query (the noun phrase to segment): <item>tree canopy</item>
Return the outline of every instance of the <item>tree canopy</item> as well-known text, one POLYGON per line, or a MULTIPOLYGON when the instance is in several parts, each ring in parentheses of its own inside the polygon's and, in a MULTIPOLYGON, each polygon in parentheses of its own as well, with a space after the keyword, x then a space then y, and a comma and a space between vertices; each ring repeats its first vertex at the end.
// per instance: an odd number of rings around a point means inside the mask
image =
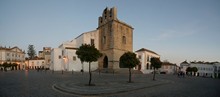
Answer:
POLYGON ((132 68, 136 66, 136 65, 140 63, 140 61, 136 58, 136 54, 131 52, 127 52, 123 54, 120 59, 120 63, 122 67, 127 68, 132 68))
POLYGON ((198 70, 196 67, 192 67, 192 72, 197 72, 198 70))
POLYGON ((152 57, 150 63, 151 61, 151 65, 155 68, 161 68, 162 63, 159 58, 152 57))
POLYGON ((34 46, 35 45, 30 45, 29 44, 27 53, 29 57, 29 59, 33 59, 35 57, 36 53, 34 46))
POLYGON ((83 46, 80 46, 78 50, 76 52, 78 58, 83 62, 94 62, 98 60, 98 58, 102 56, 102 54, 96 49, 94 45, 84 44, 81 45, 83 46))
POLYGON ((192 72, 192 68, 191 67, 187 67, 186 70, 186 72, 192 72))

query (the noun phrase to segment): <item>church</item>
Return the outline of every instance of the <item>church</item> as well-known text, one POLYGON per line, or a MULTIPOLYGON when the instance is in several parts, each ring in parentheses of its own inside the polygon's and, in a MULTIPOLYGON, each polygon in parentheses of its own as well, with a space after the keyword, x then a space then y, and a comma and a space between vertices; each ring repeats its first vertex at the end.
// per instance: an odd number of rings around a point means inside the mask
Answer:
MULTIPOLYGON (((98 19, 98 26, 96 30, 94 30, 83 33, 77 37, 70 41, 65 42, 61 44, 58 48, 53 48, 51 52, 51 60, 50 69, 56 71, 60 70, 69 71, 87 71, 89 70, 89 66, 87 62, 82 63, 75 53, 79 47, 83 44, 94 44, 97 49, 103 54, 101 58, 99 58, 97 62, 92 62, 91 65, 91 70, 99 70, 116 71, 120 70, 123 66, 120 65, 120 59, 122 55, 126 52, 130 51, 133 52, 133 30, 134 28, 132 26, 121 21, 117 18, 117 11, 116 7, 112 7, 114 8, 106 8, 104 9, 102 14, 98 19)), ((142 63, 143 66, 139 66, 139 67, 143 67, 148 63, 142 63)), ((146 70, 143 68, 139 68, 139 70, 146 70)))

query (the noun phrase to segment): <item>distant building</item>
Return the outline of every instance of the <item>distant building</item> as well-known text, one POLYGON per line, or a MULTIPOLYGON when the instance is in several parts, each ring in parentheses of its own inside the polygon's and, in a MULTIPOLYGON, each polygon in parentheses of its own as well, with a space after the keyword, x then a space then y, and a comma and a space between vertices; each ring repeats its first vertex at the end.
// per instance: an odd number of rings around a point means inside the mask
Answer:
POLYGON ((220 63, 215 63, 213 64, 214 68, 214 77, 216 78, 220 78, 220 63))
POLYGON ((159 58, 160 58, 160 55, 156 53, 153 51, 143 48, 140 49, 135 52, 137 56, 138 59, 140 60, 141 64, 136 66, 135 69, 142 71, 144 74, 148 74, 153 72, 153 67, 151 65, 150 60, 152 57, 159 58))
POLYGON ((181 69, 179 70, 183 72, 186 73, 186 69, 191 66, 190 65, 187 61, 183 61, 185 62, 180 63, 180 67, 181 69))
POLYGON ((161 68, 159 68, 160 73, 167 74, 176 74, 178 70, 178 66, 175 64, 168 62, 162 62, 162 64, 161 68))
POLYGON ((21 51, 23 50, 21 49, 16 46, 12 48, 8 47, 10 48, 2 47, 0 47, 0 64, 3 64, 5 62, 10 63, 14 63, 18 64, 18 69, 24 69, 25 67, 25 51, 21 51))
POLYGON ((45 69, 46 68, 45 63, 45 62, 44 58, 40 58, 36 57, 34 59, 30 59, 25 61, 26 67, 26 68, 30 69, 34 69, 32 70, 39 68, 44 68, 45 69))
POLYGON ((181 70, 182 71, 186 72, 186 69, 189 67, 195 67, 199 70, 195 73, 196 76, 209 77, 215 77, 213 78, 220 77, 220 72, 219 72, 220 70, 220 63, 218 62, 200 62, 202 61, 196 62, 191 62, 189 63, 185 61, 180 64, 181 70))
POLYGON ((38 56, 38 58, 44 59, 45 61, 44 66, 46 67, 44 68, 49 68, 49 67, 51 60, 51 47, 43 47, 43 51, 39 51, 38 56))

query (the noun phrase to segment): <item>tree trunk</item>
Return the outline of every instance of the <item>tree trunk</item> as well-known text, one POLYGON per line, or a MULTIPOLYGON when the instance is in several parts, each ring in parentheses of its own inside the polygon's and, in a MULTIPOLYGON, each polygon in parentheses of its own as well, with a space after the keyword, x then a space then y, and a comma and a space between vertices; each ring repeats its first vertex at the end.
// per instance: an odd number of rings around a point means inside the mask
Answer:
POLYGON ((131 68, 129 68, 129 83, 131 83, 131 68))
POLYGON ((155 67, 154 69, 153 76, 153 80, 155 80, 155 67))
POLYGON ((91 78, 92 76, 90 68, 90 61, 89 63, 89 76, 90 74, 89 81, 89 87, 91 85, 91 81, 92 79, 91 78))

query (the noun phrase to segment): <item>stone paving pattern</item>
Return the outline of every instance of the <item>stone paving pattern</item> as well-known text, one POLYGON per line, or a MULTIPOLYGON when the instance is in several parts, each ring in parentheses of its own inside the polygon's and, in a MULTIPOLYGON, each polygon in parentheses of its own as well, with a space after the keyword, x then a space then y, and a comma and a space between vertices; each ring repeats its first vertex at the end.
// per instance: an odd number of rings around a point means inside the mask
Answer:
POLYGON ((75 72, 72 75, 72 72, 64 72, 64 75, 60 72, 56 72, 52 73, 51 71, 46 71, 48 72, 42 71, 38 72, 36 71, 30 70, 28 71, 16 71, 0 72, 0 97, 83 97, 87 96, 104 97, 163 97, 220 97, 220 79, 205 78, 199 77, 189 77, 181 78, 174 75, 156 75, 156 81, 152 81, 152 74, 146 74, 148 75, 140 74, 133 74, 132 77, 133 83, 127 83, 128 78, 128 74, 120 74, 102 73, 100 74, 93 71, 92 82, 97 85, 93 87, 84 85, 88 83, 89 76, 87 72, 83 74, 75 72), (67 91, 58 90, 52 87, 56 85, 67 89, 67 91), (70 88, 75 89, 72 93, 70 88))

